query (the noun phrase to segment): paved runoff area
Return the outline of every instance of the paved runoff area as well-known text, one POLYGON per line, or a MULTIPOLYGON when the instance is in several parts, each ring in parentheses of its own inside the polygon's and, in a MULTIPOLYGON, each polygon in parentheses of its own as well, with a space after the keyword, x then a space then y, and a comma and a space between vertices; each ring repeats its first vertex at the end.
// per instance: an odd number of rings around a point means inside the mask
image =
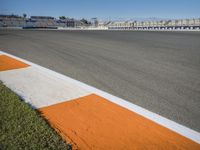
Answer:
POLYGON ((200 42, 200 33, 192 32, 142 32, 116 31, 44 31, 0 30, 0 43, 2 51, 0 57, 0 78, 5 84, 19 95, 34 108, 40 111, 55 129, 61 134, 63 138, 71 142, 75 148, 84 149, 127 149, 152 148, 165 149, 167 145, 171 149, 199 149, 200 137, 199 133, 200 129, 200 79, 200 42))

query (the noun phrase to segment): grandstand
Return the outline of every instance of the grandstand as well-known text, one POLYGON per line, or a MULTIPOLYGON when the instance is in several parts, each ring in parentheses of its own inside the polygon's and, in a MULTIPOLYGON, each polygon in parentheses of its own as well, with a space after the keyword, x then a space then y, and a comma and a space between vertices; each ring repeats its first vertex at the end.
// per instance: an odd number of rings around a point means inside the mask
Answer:
POLYGON ((0 27, 15 27, 32 28, 48 28, 65 27, 77 27, 81 25, 80 21, 78 20, 73 19, 69 18, 63 19, 57 19, 53 17, 49 16, 32 16, 29 18, 25 18, 15 15, 0 15, 0 27))
POLYGON ((131 30, 129 29, 136 30, 185 30, 183 29, 192 30, 200 30, 200 18, 196 19, 185 19, 169 20, 151 21, 138 21, 128 22, 130 21, 124 22, 111 22, 107 25, 108 29, 112 29, 131 30))
POLYGON ((15 15, 0 15, 0 27, 21 27, 25 25, 25 19, 19 16, 15 15))
POLYGON ((103 29, 122 30, 200 30, 200 18, 194 19, 182 19, 170 20, 148 21, 112 21, 98 22, 97 18, 92 18, 91 23, 92 24, 87 24, 87 20, 81 19, 83 20, 78 20, 71 18, 60 17, 59 19, 49 16, 32 16, 29 18, 22 17, 17 15, 0 15, 0 27, 12 27, 33 28, 56 28, 60 27, 67 28, 82 28, 80 27, 89 28, 99 28, 103 29))

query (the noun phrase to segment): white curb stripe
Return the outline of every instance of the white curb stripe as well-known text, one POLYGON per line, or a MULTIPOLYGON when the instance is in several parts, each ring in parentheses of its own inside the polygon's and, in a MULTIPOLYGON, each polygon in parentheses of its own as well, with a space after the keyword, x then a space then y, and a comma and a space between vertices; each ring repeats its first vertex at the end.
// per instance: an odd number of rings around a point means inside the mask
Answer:
POLYGON ((30 65, 35 67, 40 70, 46 72, 46 73, 61 79, 66 81, 70 83, 81 87, 89 91, 105 98, 108 100, 121 106, 139 114, 161 125, 169 129, 198 143, 199 145, 200 143, 200 133, 189 128, 179 124, 175 122, 161 116, 155 113, 149 111, 141 107, 131 103, 118 97, 112 95, 96 88, 66 76, 51 70, 38 65, 28 61, 9 54, 4 52, 1 52, 0 50, 1 53, 9 56, 24 62, 30 65))
POLYGON ((18 69, 16 69, 0 72, 0 79, 11 89, 16 93, 22 97, 27 103, 31 104, 32 107, 37 109, 43 107, 49 106, 55 104, 74 99, 88 95, 92 93, 79 86, 77 86, 66 81, 48 74, 45 72, 39 70, 33 66, 29 66, 29 67, 18 69))

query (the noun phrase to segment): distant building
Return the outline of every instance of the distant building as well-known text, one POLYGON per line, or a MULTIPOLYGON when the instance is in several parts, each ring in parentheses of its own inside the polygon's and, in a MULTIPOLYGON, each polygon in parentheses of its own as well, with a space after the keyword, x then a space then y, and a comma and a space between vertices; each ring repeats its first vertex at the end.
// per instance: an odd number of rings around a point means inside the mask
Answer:
POLYGON ((56 18, 49 16, 31 16, 30 19, 34 19, 45 20, 54 20, 56 18))
POLYGON ((0 15, 0 27, 23 27, 25 23, 25 19, 23 17, 16 15, 0 15))
POLYGON ((98 27, 98 22, 97 18, 91 18, 91 25, 94 27, 98 27))
POLYGON ((112 21, 98 22, 98 18, 93 18, 89 21, 85 19, 78 20, 71 18, 67 18, 64 16, 62 16, 58 19, 55 18, 50 16, 32 16, 29 18, 12 14, 8 15, 0 14, 0 27, 26 27, 30 28, 34 27, 38 28, 42 27, 43 28, 52 28, 63 27, 78 28, 85 27, 83 28, 94 27, 118 30, 118 29, 123 30, 200 30, 200 18, 188 19, 183 19, 169 20, 171 19, 165 20, 159 20, 137 21, 112 21))
POLYGON ((13 15, 6 15, 0 14, 0 18, 2 19, 3 18, 23 18, 21 16, 15 15, 11 14, 13 15))
POLYGON ((178 29, 176 30, 188 29, 192 30, 193 29, 200 29, 200 18, 196 19, 184 19, 168 20, 150 21, 131 21, 133 22, 127 21, 123 21, 119 22, 113 21, 115 22, 110 22, 110 23, 106 25, 109 29, 114 29, 131 30, 129 29, 138 30, 158 30, 163 30, 168 29, 166 30, 171 30, 178 29))
POLYGON ((76 20, 72 18, 65 18, 57 20, 57 23, 61 23, 59 24, 63 27, 75 27, 80 26, 80 21, 76 20))

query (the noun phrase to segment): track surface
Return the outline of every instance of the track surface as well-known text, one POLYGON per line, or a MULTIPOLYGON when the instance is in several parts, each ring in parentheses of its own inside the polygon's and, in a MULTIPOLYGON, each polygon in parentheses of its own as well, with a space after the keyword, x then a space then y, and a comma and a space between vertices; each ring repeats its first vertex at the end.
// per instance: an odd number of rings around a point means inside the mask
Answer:
POLYGON ((46 67, 76 79, 110 93, 143 107, 195 130, 200 132, 200 42, 200 33, 196 32, 136 32, 120 31, 43 31, 21 30, 0 30, 0 45, 3 50, 11 54, 15 55, 46 67))

